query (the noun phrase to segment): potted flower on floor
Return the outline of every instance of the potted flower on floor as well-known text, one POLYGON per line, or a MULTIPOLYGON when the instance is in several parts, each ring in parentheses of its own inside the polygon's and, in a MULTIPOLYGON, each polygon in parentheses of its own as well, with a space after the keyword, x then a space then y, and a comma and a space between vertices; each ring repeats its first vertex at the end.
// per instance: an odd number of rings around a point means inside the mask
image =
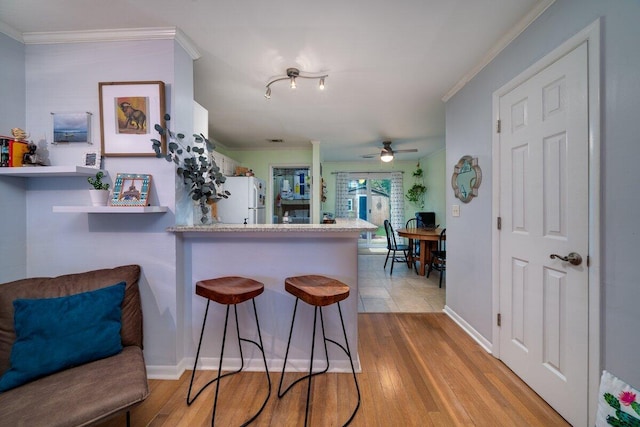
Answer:
POLYGON ((93 207, 94 206, 107 206, 109 197, 109 184, 101 182, 103 177, 104 177, 104 173, 101 171, 97 171, 95 178, 91 177, 88 177, 87 180, 91 185, 94 188, 89 191, 93 207))

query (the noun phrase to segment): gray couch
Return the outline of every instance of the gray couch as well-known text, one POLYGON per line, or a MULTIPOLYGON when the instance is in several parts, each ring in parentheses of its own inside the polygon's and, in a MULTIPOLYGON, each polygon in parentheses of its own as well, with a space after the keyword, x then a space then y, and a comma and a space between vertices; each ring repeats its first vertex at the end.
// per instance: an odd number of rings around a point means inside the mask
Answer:
POLYGON ((29 278, 0 285, 0 376, 10 368, 10 357, 12 345, 15 340, 13 300, 17 298, 30 299, 50 298, 72 295, 113 285, 122 281, 126 282, 125 294, 122 306, 122 328, 120 333, 123 349, 120 353, 46 376, 0 394, 0 426, 82 426, 95 424, 113 415, 126 411, 128 422, 130 408, 144 400, 149 394, 145 365, 142 349, 142 314, 138 284, 141 268, 136 265, 124 266, 50 278, 29 278))

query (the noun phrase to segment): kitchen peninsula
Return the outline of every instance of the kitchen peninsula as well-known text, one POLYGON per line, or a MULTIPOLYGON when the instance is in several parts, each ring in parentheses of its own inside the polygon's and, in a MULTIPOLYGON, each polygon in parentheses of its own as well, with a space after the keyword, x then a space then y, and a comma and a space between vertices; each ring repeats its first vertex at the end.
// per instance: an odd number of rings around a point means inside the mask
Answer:
MULTIPOLYGON (((185 313, 185 349, 190 361, 194 359, 207 300, 196 295, 194 290, 196 281, 223 276, 244 276, 263 282, 266 290, 256 300, 262 336, 270 370, 282 369, 295 298, 284 290, 285 277, 313 274, 325 275, 346 283, 350 288, 350 296, 341 303, 350 347, 358 370, 360 365, 357 352, 358 270, 358 238, 362 232, 376 230, 377 226, 359 219, 337 219, 335 224, 218 224, 203 226, 177 226, 166 229, 178 236, 178 249, 183 255, 183 290, 185 313)), ((292 339, 288 369, 299 371, 307 370, 313 322, 313 307, 299 303, 295 332, 292 339)), ((201 355, 204 369, 217 369, 224 324, 225 307, 214 304, 210 306, 205 340, 201 355)), ((257 338, 250 305, 238 305, 238 313, 241 335, 253 339, 257 338)), ((240 367, 237 339, 232 329, 228 332, 225 350, 225 370, 240 367)), ((327 337, 343 342, 337 312, 337 305, 326 307, 325 326, 327 337)), ((332 372, 350 372, 349 358, 332 345, 328 347, 332 372)), ((260 352, 253 346, 244 343, 242 351, 250 369, 260 370, 262 362, 260 352)), ((324 367, 320 326, 318 324, 316 360, 318 367, 324 367)))

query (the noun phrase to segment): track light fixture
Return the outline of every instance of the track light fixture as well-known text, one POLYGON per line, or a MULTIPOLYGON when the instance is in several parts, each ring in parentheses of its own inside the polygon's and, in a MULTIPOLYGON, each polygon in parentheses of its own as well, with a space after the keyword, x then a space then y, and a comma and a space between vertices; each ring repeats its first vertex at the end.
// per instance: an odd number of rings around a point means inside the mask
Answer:
POLYGON ((319 89, 324 91, 325 85, 325 78, 328 77, 328 74, 317 76, 301 75, 299 69, 295 68, 287 68, 286 72, 286 76, 276 78, 270 81, 266 86, 265 98, 270 99, 271 97, 271 89, 270 87, 273 83, 284 80, 289 80, 291 89, 296 89, 297 85, 297 78, 312 79, 319 79, 319 89))

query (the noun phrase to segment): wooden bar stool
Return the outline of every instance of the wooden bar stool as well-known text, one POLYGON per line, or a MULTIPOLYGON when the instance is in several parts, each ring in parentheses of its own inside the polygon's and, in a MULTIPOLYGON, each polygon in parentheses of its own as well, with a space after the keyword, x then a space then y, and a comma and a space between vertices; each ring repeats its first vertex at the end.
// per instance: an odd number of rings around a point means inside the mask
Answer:
POLYGON ((290 277, 285 279, 285 290, 296 297, 288 342, 282 372, 278 389, 278 397, 282 398, 293 386, 304 379, 308 379, 306 404, 304 425, 307 425, 308 419, 311 389, 311 380, 313 376, 327 372, 329 368, 329 360, 327 348, 327 342, 333 343, 343 351, 349 358, 358 398, 357 404, 350 417, 343 426, 350 424, 359 408, 361 397, 344 323, 340 302, 349 296, 349 286, 337 280, 318 275, 306 275, 304 276, 290 277), (282 392, 282 387, 298 304, 299 299, 314 307, 314 317, 309 370, 309 374, 293 382, 282 392), (344 338, 345 346, 332 339, 326 337, 325 332, 323 313, 322 307, 337 303, 338 310, 344 338), (316 328, 318 313, 320 313, 321 326, 327 364, 324 370, 317 372, 312 372, 315 344, 316 328))
POLYGON ((246 426, 256 419, 265 407, 271 392, 271 382, 268 370, 255 303, 255 297, 261 294, 264 290, 264 284, 248 278, 240 277, 221 277, 196 282, 196 294, 207 299, 207 303, 195 361, 187 397, 187 404, 191 405, 202 392, 212 383, 216 381, 216 388, 214 400, 211 425, 214 425, 220 383, 220 379, 240 372, 244 366, 244 360, 242 350, 242 341, 253 343, 258 347, 262 354, 268 385, 268 393, 260 409, 248 420, 241 425, 246 426), (226 312, 223 337, 217 377, 207 383, 191 399, 191 392, 204 333, 209 306, 211 300, 226 306, 226 312), (230 372, 221 375, 229 314, 229 309, 232 304, 234 308, 236 329, 241 361, 241 367, 237 370, 230 372), (252 301, 259 342, 240 337, 237 309, 237 305, 248 300, 252 301))

